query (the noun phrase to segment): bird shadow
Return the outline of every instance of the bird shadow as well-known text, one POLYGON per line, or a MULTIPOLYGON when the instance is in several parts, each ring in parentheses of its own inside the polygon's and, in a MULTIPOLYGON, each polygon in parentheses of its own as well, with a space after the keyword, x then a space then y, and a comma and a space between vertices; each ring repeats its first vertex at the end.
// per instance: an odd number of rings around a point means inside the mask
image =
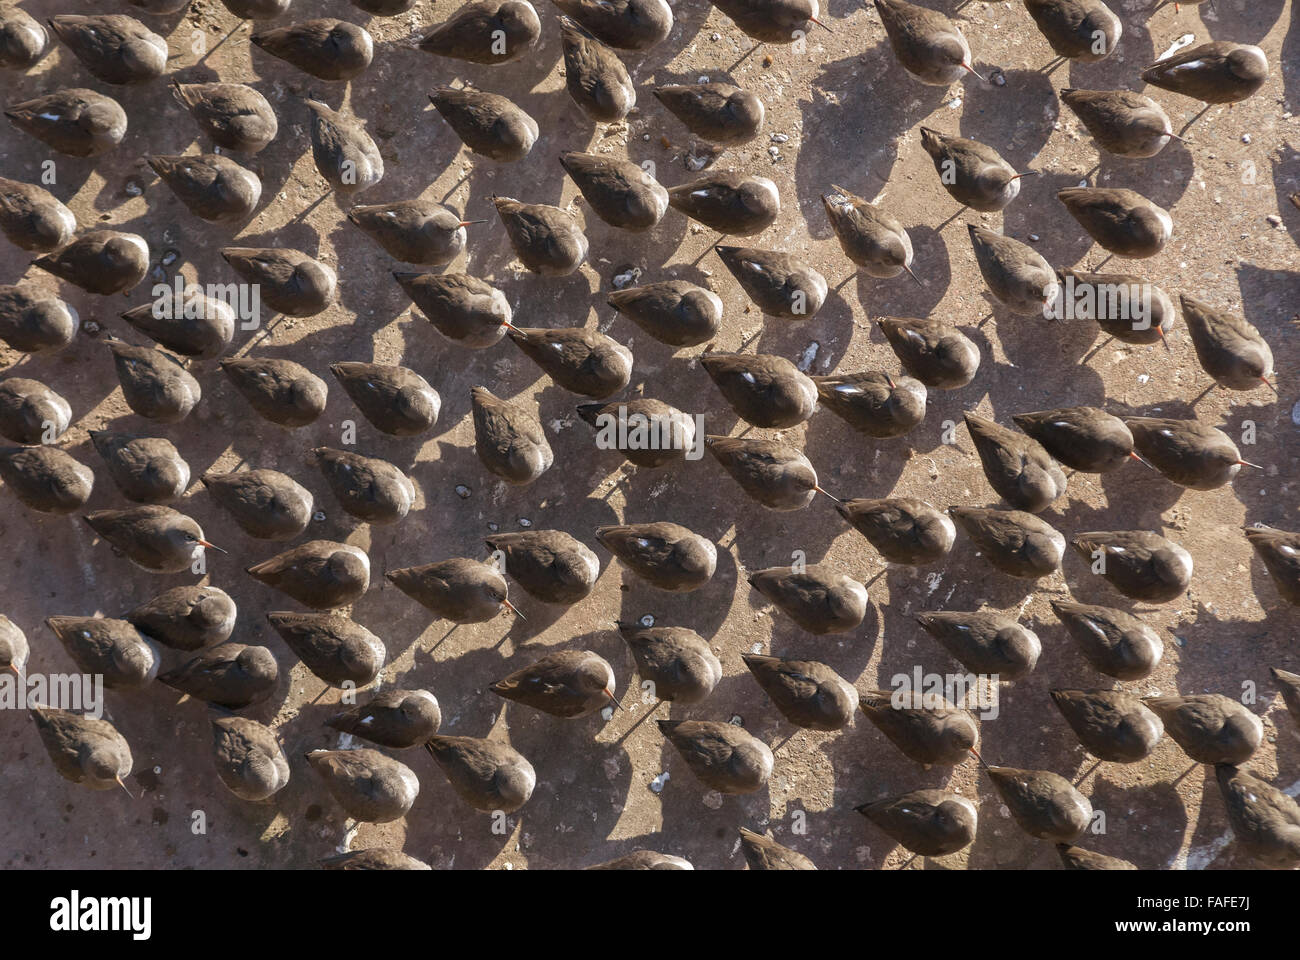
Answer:
POLYGON ((1049 78, 1037 71, 1012 69, 1005 71, 1006 83, 1004 87, 973 83, 968 86, 964 105, 959 118, 960 136, 992 145, 1019 172, 1026 172, 1051 135, 1061 108, 1049 78), (1014 96, 1016 105, 1014 110, 1006 110, 1006 99, 1014 96))
POLYGON ((795 185, 799 207, 803 212, 807 231, 813 239, 828 239, 833 233, 822 210, 821 195, 834 183, 851 190, 859 186, 870 200, 888 180, 899 153, 899 142, 916 117, 930 114, 947 94, 943 89, 915 84, 900 96, 880 97, 874 91, 880 84, 889 84, 885 77, 900 69, 891 57, 881 57, 865 62, 857 56, 834 61, 822 67, 812 82, 814 100, 800 100, 798 105, 803 119, 803 143, 795 162, 795 185), (847 140, 867 145, 865 152, 837 150, 829 145, 847 140), (874 174, 874 188, 862 184, 874 174), (836 109, 828 111, 826 107, 833 103, 836 109))
MULTIPOLYGON (((1245 44, 1257 44, 1269 34, 1273 26, 1280 18, 1286 6, 1285 0, 1255 0, 1248 4, 1238 5, 1224 1, 1201 5, 1197 10, 1202 24, 1213 40, 1245 44)), ((1293 8, 1293 33, 1296 15, 1293 8)), ((1284 58, 1278 62, 1287 63, 1284 58)))

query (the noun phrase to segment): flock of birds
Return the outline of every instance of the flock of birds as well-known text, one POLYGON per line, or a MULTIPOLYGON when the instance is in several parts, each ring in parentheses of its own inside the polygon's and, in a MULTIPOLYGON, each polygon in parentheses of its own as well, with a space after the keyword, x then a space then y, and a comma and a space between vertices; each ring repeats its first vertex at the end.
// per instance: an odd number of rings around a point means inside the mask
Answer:
MULTIPOLYGON (((940 509, 914 498, 836 500, 837 512, 890 563, 918 566, 943 561, 962 529, 997 574, 1033 580, 1058 571, 1068 544, 1118 593, 1134 601, 1169 603, 1189 589, 1193 560, 1183 546, 1147 529, 1062 534, 1036 515, 1065 494, 1067 469, 1099 475, 1137 458, 1183 488, 1208 491, 1228 483, 1246 464, 1230 436, 1194 419, 1123 417, 1084 406, 1016 414, 1014 428, 969 414, 965 422, 999 506, 940 509)), ((46 622, 78 668, 120 691, 159 682, 213 705, 213 755, 220 780, 239 798, 264 801, 286 785, 291 767, 273 730, 237 712, 270 696, 280 672, 269 648, 232 641, 237 609, 225 591, 208 584, 175 587, 117 618, 51 616, 46 622), (193 656, 161 673, 159 643, 193 656)), ((1099 760, 1126 764, 1146 758, 1166 732, 1194 762, 1213 765, 1236 841, 1259 865, 1300 866, 1300 805, 1244 767, 1262 740, 1262 722, 1238 701, 1220 694, 1144 697, 1118 689, 1052 690, 1053 701, 1086 750, 1099 760)), ((928 390, 960 390, 977 376, 981 353, 955 326, 934 317, 878 320, 906 375, 874 371, 811 377, 782 356, 703 352, 699 362, 738 416, 752 427, 782 429, 807 421, 819 404, 870 438, 901 437, 923 420, 928 390)), ((679 463, 694 441, 694 419, 655 398, 611 399, 629 385, 634 361, 628 348, 594 329, 517 327, 503 292, 467 273, 393 272, 394 279, 452 349, 488 349, 507 336, 559 386, 589 399, 578 411, 593 426, 620 411, 676 427, 678 446, 623 451, 646 469, 679 463)), ((369 685, 386 662, 384 642, 341 611, 370 588, 369 556, 348 543, 310 539, 249 568, 248 574, 310 611, 270 612, 269 623, 314 675, 336 687, 369 685)), ((859 691, 825 663, 747 654, 744 663, 783 716, 798 728, 840 730, 858 711, 917 764, 955 765, 975 756, 980 722, 965 706, 916 692, 859 691)), ((508 581, 542 604, 574 605, 590 593, 602 566, 596 552, 564 530, 524 530, 486 540, 503 564, 462 556, 384 573, 405 595, 453 623, 478 623, 515 610, 508 581)), ((133 505, 85 516, 104 543, 150 572, 183 573, 211 543, 195 521, 167 505, 190 487, 190 467, 167 438, 91 431, 99 469, 133 505)), ((174 82, 172 91, 214 150, 146 161, 196 218, 215 223, 244 223, 261 203, 260 178, 227 154, 255 155, 278 135, 276 112, 250 85, 174 82)), ((572 152, 559 159, 596 216, 627 232, 649 229, 672 207, 726 237, 755 236, 775 221, 782 201, 772 180, 724 169, 668 190, 629 159, 572 152)), ((425 689, 390 689, 337 714, 328 725, 391 751, 423 746, 470 808, 511 813, 528 802, 537 778, 527 758, 502 741, 440 734, 439 701, 425 689)), ((157 348, 107 338, 127 406, 147 422, 181 422, 202 398, 188 361, 217 359, 230 347, 237 317, 226 301, 147 303, 120 316, 157 348)), ((42 186, 0 177, 0 229, 44 270, 99 297, 127 292, 145 279, 151 257, 144 237, 104 228, 81 232, 72 213, 42 186)), ((597 124, 623 120, 638 95, 616 49, 642 50, 667 38, 674 19, 665 0, 559 0, 567 94, 597 124)), ((13 376, 0 382, 1 473, 8 491, 33 511, 68 515, 87 503, 96 474, 57 445, 73 418, 69 404, 45 383, 13 376)), ((1149 325, 1100 302, 1091 319, 1121 342, 1155 344, 1178 315, 1170 296, 1136 275, 1056 270, 1028 244, 972 224, 969 237, 990 296, 1014 314, 1042 314, 1066 283, 1151 289, 1149 325)), ((1031 836, 1054 842, 1069 868, 1132 869, 1133 864, 1077 846, 1093 816, 1089 800, 1057 772, 984 766, 1011 817, 1031 836)), ((104 85, 149 84, 167 71, 168 43, 129 15, 54 16, 50 31, 104 85)), ((113 97, 80 86, 5 107, 10 124, 60 154, 95 158, 121 143, 128 115, 113 97)), ((602 526, 596 539, 635 576, 664 591, 693 591, 711 580, 717 563, 716 544, 673 522, 602 526)), ((616 705, 614 668, 593 651, 561 650, 522 667, 491 686, 492 693, 564 719, 616 705)), ((738 724, 687 718, 657 724, 696 778, 723 795, 758 791, 773 772, 773 750, 738 724)), ((349 816, 372 823, 403 818, 420 789, 416 772, 384 751, 312 750, 306 760, 349 816)), ((827 564, 756 570, 748 581, 805 632, 854 632, 868 611, 867 587, 827 564)), ((749 498, 774 511, 802 510, 823 490, 810 459, 785 441, 744 436, 704 438, 709 452, 749 498)), ((1013 682, 1033 670, 1042 646, 1033 632, 1001 612, 922 612, 918 623, 969 671, 1013 682)), ((312 495, 292 477, 270 469, 204 474, 205 490, 247 536, 273 542, 299 538, 313 517, 312 495)), ((504 65, 527 55, 544 27, 527 0, 468 2, 417 44, 433 56, 504 65)), ((1135 615, 1112 606, 1060 601, 1052 605, 1083 658, 1101 675, 1125 682, 1148 677, 1163 655, 1161 637, 1135 615)), ((1174 53, 1141 73, 1147 84, 1212 105, 1242 101, 1260 89, 1270 69, 1259 47, 1216 41, 1174 53)), ((347 218, 399 262, 445 266, 465 248, 467 221, 432 200, 349 206, 347 218)), ((437 422, 441 398, 421 375, 402 366, 340 361, 329 369, 371 426, 394 437, 418 436, 437 422)), ((1224 390, 1271 389, 1272 352, 1248 321, 1184 294, 1180 310, 1204 374, 1224 390)), ((959 793, 925 788, 857 808, 886 835, 919 856, 951 855, 975 839, 977 806, 959 793)), ((511 484, 529 484, 551 468, 554 457, 536 413, 479 385, 472 390, 475 449, 484 469, 511 484)), ((1130 189, 1074 188, 1059 193, 1062 205, 1107 252, 1133 261, 1159 253, 1175 229, 1170 213, 1130 189)), ((37 706, 33 719, 58 773, 95 790, 120 786, 133 767, 129 744, 108 720, 37 706)), ((897 0, 873 0, 900 67, 920 82, 944 87, 975 71, 964 35, 943 13, 897 0)), ((723 674, 708 640, 687 627, 617 624, 660 701, 704 702, 723 674)), ((612 291, 609 304, 651 337, 678 348, 709 344, 718 332, 723 303, 711 290, 677 279, 612 291)), ((754 305, 770 318, 810 319, 827 299, 827 282, 815 266, 780 250, 717 245, 716 252, 754 305)), ((318 314, 335 300, 336 271, 298 250, 228 247, 221 256, 273 311, 298 318, 318 314)), ((254 31, 250 43, 321 81, 348 81, 370 65, 374 45, 365 28, 331 18, 254 31)), ((1156 100, 1128 90, 1064 90, 1061 95, 1102 149, 1123 157, 1153 157, 1177 136, 1156 100)), ((529 154, 539 126, 509 99, 468 86, 433 91, 434 108, 473 153, 507 164, 529 154)), ((243 355, 218 365, 257 415, 289 429, 309 425, 323 412, 328 385, 299 362, 243 355)), ((320 446, 313 458, 343 510, 370 525, 400 522, 416 500, 414 483, 392 462, 320 446)), ((1016 198, 1022 176, 989 145, 922 127, 922 142, 948 192, 967 209, 999 212, 1016 198)), ((912 247, 902 223, 873 203, 832 185, 823 206, 846 257, 873 278, 911 273, 912 247)), ((572 274, 589 253, 580 220, 560 207, 493 197, 519 262, 541 277, 572 274)), ((654 97, 695 136, 722 147, 750 142, 763 127, 763 101, 729 82, 656 87, 654 97)), ((309 99, 314 166, 342 199, 382 182, 384 162, 363 121, 309 99)), ((1111 55, 1123 25, 1100 0, 1025 0, 1029 15, 1060 57, 1089 62, 1111 55)), ((79 331, 73 310, 46 289, 0 285, 0 339, 23 354, 61 350, 79 331)), ((757 42, 789 44, 819 25, 817 0, 711 0, 757 42)), ((1255 527, 1245 532, 1286 603, 1300 606, 1300 534, 1255 527)), ((16 6, 0 6, 0 68, 26 70, 48 51, 50 33, 16 6)), ((809 858, 742 827, 744 854, 753 869, 815 869, 809 858)), ((30 652, 23 630, 0 615, 0 666, 22 677, 30 652)), ((398 851, 371 848, 329 861, 341 868, 428 868, 398 851)), ((241 19, 270 20, 286 14, 290 0, 222 0, 241 19)), ((690 868, 682 858, 642 849, 602 868, 690 868)), ((1272 670, 1288 708, 1300 724, 1300 674, 1272 670)), ((377 17, 406 12, 413 0, 352 0, 377 17)), ((176 13, 189 0, 129 0, 145 14, 176 13)))

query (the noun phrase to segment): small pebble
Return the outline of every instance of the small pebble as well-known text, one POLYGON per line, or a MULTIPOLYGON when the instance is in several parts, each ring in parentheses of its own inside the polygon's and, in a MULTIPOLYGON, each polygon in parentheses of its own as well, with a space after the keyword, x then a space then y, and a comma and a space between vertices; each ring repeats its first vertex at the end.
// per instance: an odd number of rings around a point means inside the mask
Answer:
POLYGON ((318 510, 314 512, 313 516, 313 520, 317 522, 324 522, 327 518, 326 512, 318 510))
POLYGON ((797 367, 801 372, 807 372, 810 368, 817 355, 820 345, 818 341, 811 341, 801 354, 797 367))
POLYGON ((636 283, 642 275, 642 271, 640 267, 630 265, 623 268, 613 276, 612 281, 613 288, 621 290, 636 283))
POLYGON ((731 716, 729 722, 734 725, 743 727, 744 723, 742 715, 737 714, 731 716))
POLYGON ((465 499, 470 497, 472 492, 470 488, 462 483, 455 486, 455 492, 460 498, 465 499))
POLYGON ((530 528, 533 524, 532 520, 523 516, 518 519, 518 524, 522 527, 526 528, 530 528))
POLYGON ((1252 140, 1251 134, 1247 133, 1242 135, 1241 141, 1245 144, 1250 144, 1252 140))
POLYGON ((1283 221, 1280 216, 1274 214, 1266 217, 1267 222, 1274 227, 1280 227, 1283 221))
POLYGON ((492 532, 497 532, 499 529, 499 525, 494 522, 488 522, 487 527, 492 532))
POLYGON ((1188 33, 1180 36, 1161 54, 1156 58, 1156 62, 1162 61, 1189 44, 1195 41, 1195 35, 1188 33))
POLYGON ((655 617, 651 614, 646 614, 639 619, 639 623, 644 627, 648 628, 653 626, 655 623, 655 617))
POLYGON ((789 136, 781 133, 773 133, 770 138, 773 143, 784 143, 789 141, 789 136))
POLYGON ((670 778, 669 772, 663 772, 654 778, 650 783, 650 789, 657 794, 662 792, 666 784, 670 778))

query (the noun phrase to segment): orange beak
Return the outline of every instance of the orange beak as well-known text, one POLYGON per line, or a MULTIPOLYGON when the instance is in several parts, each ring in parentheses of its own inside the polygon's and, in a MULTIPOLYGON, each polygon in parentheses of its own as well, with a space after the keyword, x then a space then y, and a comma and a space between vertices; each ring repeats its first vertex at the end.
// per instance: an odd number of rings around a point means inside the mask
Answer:
POLYGON ((837 503, 841 502, 840 500, 829 493, 819 486, 814 486, 815 491, 821 493, 829 498, 833 501, 837 503))

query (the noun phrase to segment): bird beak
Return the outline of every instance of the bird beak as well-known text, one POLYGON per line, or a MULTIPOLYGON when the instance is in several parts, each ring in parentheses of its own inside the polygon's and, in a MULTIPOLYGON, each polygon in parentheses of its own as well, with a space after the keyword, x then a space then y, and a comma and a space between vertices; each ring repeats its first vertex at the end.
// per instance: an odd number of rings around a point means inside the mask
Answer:
POLYGON ((459 227, 465 227, 471 225, 480 224, 490 222, 486 219, 478 219, 480 220, 460 221, 459 223, 459 227))
POLYGON ((622 711, 622 708, 612 691, 607 688, 605 688, 603 692, 607 695, 611 703, 615 710, 622 711))
POLYGON ((13 664, 14 663, 10 663, 5 666, 5 670, 12 672, 15 677, 22 677, 18 667, 13 664))
POLYGON ((1023 173, 1019 173, 1008 179, 1015 180, 1031 176, 1036 176, 1041 175, 1041 171, 1030 171, 1023 173))
POLYGON ((1152 470, 1157 470, 1154 466, 1136 453, 1132 451, 1130 453, 1130 457, 1152 470))
POLYGON ((228 551, 225 550, 208 541, 202 539, 198 539, 197 543, 207 549, 211 549, 224 554, 228 554, 228 551))
POLYGON ((988 81, 976 71, 975 71, 973 67, 963 62, 962 67, 970 73, 975 76, 983 82, 987 83, 988 81))
POLYGON ((1165 348, 1167 353, 1171 353, 1172 351, 1164 331, 1162 327, 1156 327, 1157 331, 1165 348))
POLYGON ((133 800, 135 799, 134 795, 130 791, 125 784, 120 776, 115 778, 117 783, 128 796, 133 800))
POLYGON ((813 487, 815 491, 821 493, 829 498, 836 503, 840 503, 841 501, 826 491, 818 485, 813 487))
POLYGON ((829 33, 835 33, 828 26, 818 19, 814 17, 810 17, 809 20, 814 23, 826 30, 829 33))
POLYGON ((919 286, 924 286, 923 282, 917 276, 907 264, 903 268, 919 286))
POLYGON ((521 620, 527 621, 527 618, 507 599, 503 599, 501 602, 503 607, 504 607, 521 620))
POLYGON ((1273 391, 1275 395, 1279 395, 1276 386, 1265 377, 1260 377, 1261 382, 1267 386, 1273 391))
POLYGON ((888 373, 884 374, 887 383, 891 390, 897 389, 897 385, 893 379, 888 373))
POLYGON ((1258 469, 1265 469, 1261 466, 1244 460, 1239 460, 1237 463, 1240 465, 1247 466, 1258 469))
POLYGON ((971 754, 973 754, 984 768, 988 770, 988 766, 979 752, 973 747, 969 748, 971 754))

